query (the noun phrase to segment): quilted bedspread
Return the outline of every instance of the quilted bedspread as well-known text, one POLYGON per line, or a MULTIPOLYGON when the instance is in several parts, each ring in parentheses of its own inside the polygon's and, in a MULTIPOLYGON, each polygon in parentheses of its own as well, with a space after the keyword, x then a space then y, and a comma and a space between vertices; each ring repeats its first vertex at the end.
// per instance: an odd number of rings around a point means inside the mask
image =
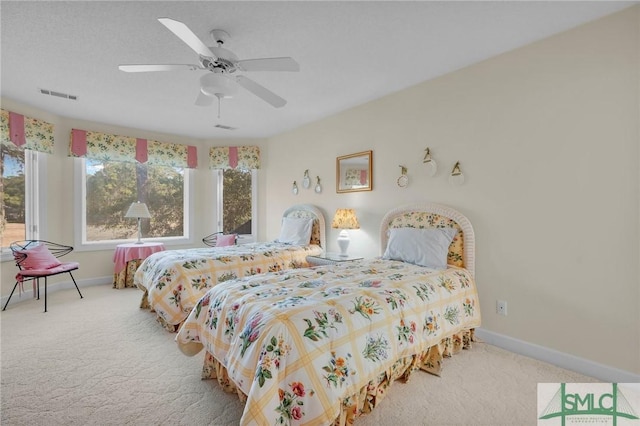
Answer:
POLYGON ((137 270, 134 279, 135 285, 145 292, 149 305, 165 323, 172 325, 179 324, 185 319, 200 297, 210 288, 225 281, 257 274, 310 266, 306 260, 306 256, 322 254, 323 250, 317 245, 300 246, 274 242, 244 244, 233 246, 172 250, 155 253, 145 259, 137 270))
POLYGON ((454 267, 437 271, 392 260, 373 259, 251 277, 221 284, 211 289, 200 299, 176 336, 177 345, 186 355, 195 355, 204 347, 226 370, 229 378, 247 399, 240 425, 292 424, 331 424, 339 414, 341 402, 393 367, 398 360, 420 354, 453 334, 480 326, 480 312, 476 286, 470 273, 465 269, 454 267))

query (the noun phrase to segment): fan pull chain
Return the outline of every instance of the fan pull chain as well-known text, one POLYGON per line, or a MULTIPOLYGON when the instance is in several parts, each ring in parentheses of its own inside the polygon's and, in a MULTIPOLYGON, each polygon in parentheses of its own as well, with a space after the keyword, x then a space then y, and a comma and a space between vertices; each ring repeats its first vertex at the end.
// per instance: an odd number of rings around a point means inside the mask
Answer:
POLYGON ((216 96, 218 100, 218 119, 220 119, 221 115, 221 98, 220 96, 216 96))

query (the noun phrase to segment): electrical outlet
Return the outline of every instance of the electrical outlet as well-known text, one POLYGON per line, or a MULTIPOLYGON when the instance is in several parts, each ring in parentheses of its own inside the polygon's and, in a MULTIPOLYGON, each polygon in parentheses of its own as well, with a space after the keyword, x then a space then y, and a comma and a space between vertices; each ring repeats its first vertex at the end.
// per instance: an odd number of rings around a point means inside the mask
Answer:
POLYGON ((507 301, 497 300, 496 305, 496 313, 500 315, 507 316, 507 301))

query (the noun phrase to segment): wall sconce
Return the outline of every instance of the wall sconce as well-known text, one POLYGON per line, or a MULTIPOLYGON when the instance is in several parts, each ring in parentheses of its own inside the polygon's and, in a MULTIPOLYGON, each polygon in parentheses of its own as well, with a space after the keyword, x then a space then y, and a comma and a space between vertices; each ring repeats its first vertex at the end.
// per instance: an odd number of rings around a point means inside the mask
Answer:
POLYGON ((431 158, 430 149, 431 148, 426 148, 424 157, 423 162, 427 168, 427 174, 432 177, 436 174, 437 170, 437 163, 431 158))
POLYGON ((297 182, 295 181, 293 181, 293 183, 291 191, 293 195, 297 195, 298 193, 298 189, 297 182))
POLYGON ((449 183, 455 186, 459 186, 463 184, 465 180, 465 177, 461 170, 459 162, 456 162, 453 168, 449 177, 449 183))
POLYGON ((322 187, 320 183, 320 179, 318 175, 316 178, 316 184, 315 189, 314 189, 317 194, 318 192, 318 194, 322 192, 322 187))
POLYGON ((407 186, 409 181, 408 179, 407 172, 407 168, 404 166, 400 165, 401 171, 401 175, 397 180, 397 184, 398 186, 403 188, 407 186))
POLYGON ((305 189, 308 189, 310 186, 310 182, 309 171, 308 169, 304 171, 304 176, 302 184, 305 189))

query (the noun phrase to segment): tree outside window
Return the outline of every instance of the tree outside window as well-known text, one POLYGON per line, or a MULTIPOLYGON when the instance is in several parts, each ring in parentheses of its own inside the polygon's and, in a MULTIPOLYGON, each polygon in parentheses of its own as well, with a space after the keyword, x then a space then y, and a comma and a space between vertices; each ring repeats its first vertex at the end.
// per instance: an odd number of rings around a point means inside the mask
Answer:
POLYGON ((92 242, 108 240, 132 239, 137 237, 137 221, 125 217, 125 213, 132 203, 138 201, 146 203, 152 217, 141 221, 142 232, 145 237, 157 238, 183 236, 185 228, 185 218, 184 203, 185 189, 184 168, 172 167, 123 162, 93 160, 87 159, 85 164, 86 188, 85 210, 86 214, 86 242, 92 242))
POLYGON ((221 212, 219 208, 219 214, 222 218, 221 222, 222 228, 220 229, 223 233, 228 234, 233 233, 241 235, 252 235, 253 199, 253 176, 256 171, 235 169, 219 170, 222 179, 221 198, 221 212))

